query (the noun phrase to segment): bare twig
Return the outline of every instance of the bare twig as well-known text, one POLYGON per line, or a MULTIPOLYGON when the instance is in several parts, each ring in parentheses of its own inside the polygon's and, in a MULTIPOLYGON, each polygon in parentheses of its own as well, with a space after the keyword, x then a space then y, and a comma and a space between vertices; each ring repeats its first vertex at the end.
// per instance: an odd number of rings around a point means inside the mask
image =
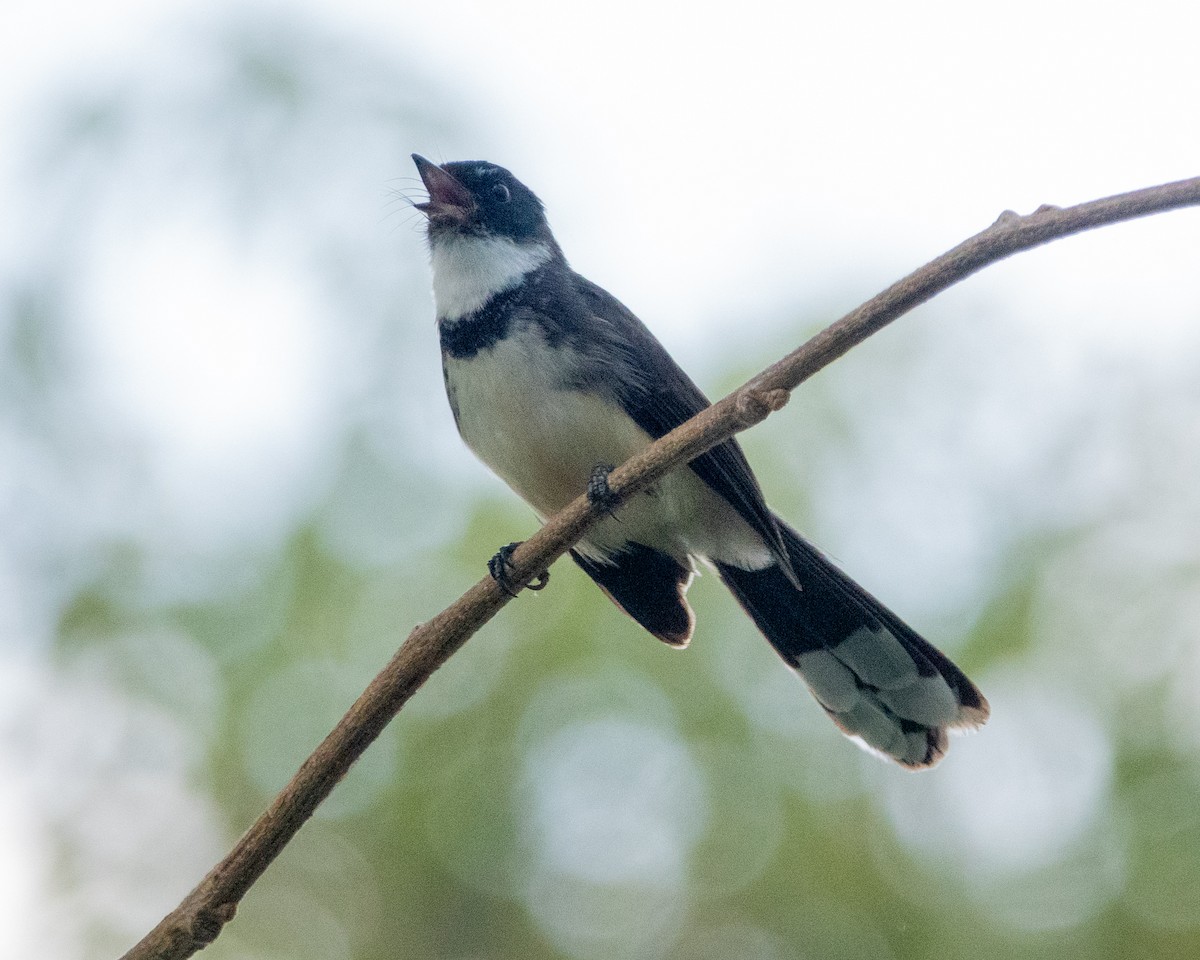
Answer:
MULTIPOLYGON (((608 484, 620 503, 670 470, 781 409, 796 386, 901 315, 989 264, 1064 236, 1166 210, 1200 204, 1200 177, 1063 208, 1045 206, 1025 217, 1006 211, 994 224, 908 276, 813 337, 802 346, 611 473, 608 484)), ((178 906, 125 955, 124 960, 182 960, 212 942, 235 913, 240 900, 358 758, 417 689, 510 599, 491 578, 485 578, 439 615, 414 629, 389 663, 266 810, 225 857, 178 906)), ((600 516, 581 495, 512 554, 511 585, 527 585, 576 542, 600 516)))

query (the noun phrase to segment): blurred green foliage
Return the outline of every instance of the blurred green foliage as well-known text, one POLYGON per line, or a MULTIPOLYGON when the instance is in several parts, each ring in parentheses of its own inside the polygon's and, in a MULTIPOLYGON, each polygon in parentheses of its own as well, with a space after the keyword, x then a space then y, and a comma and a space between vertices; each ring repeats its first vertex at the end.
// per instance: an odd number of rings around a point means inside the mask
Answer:
MULTIPOLYGON (((423 689, 244 901, 237 918, 205 955, 215 958, 542 958, 711 960, 1197 957, 1200 952, 1200 709, 1196 702, 1198 581, 1189 470, 1178 475, 1145 434, 1179 435, 1143 401, 1107 411, 1051 423, 1019 453, 977 428, 999 389, 1025 431, 1018 394, 988 370, 987 324, 964 331, 947 318, 934 329, 923 322, 829 371, 746 443, 776 504, 803 527, 848 545, 847 565, 895 572, 894 592, 994 697, 995 721, 925 776, 887 768, 845 743, 709 576, 692 589, 700 625, 693 649, 681 655, 640 634, 569 563, 556 566, 551 589, 513 602, 423 689), (1103 491, 1089 488, 1096 451, 1117 461, 1103 491), (1156 530, 1188 527, 1167 546, 1156 530)), ((36 774, 23 788, 42 808, 50 867, 37 894, 58 958, 115 956, 167 911, 260 811, 409 631, 481 576, 490 553, 534 528, 531 516, 453 450, 416 243, 382 219, 382 186, 420 143, 457 144, 429 80, 379 54, 293 26, 245 21, 188 50, 189 73, 160 62, 134 66, 120 82, 70 98, 41 132, 31 189, 51 212, 7 280, 0 407, 10 470, 3 544, 12 644, 30 657, 25 718, 3 728, 36 774), (177 522, 154 467, 161 443, 89 393, 84 273, 114 207, 167 218, 181 195, 200 199, 235 247, 248 235, 318 281, 323 322, 342 346, 323 358, 332 411, 307 460, 288 467, 318 479, 270 494, 283 519, 268 528, 223 524, 221 513, 249 492, 217 485, 189 523, 177 522)), ((786 308, 772 342, 724 352, 729 386, 797 340, 816 310, 786 308)), ((1156 401, 1194 417, 1200 406, 1188 380, 1157 385, 1156 401)))

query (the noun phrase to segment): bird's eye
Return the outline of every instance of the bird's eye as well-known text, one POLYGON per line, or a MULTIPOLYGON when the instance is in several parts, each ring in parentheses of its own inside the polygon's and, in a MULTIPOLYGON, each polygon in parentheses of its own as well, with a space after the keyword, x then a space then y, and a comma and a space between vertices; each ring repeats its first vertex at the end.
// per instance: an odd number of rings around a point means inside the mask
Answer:
POLYGON ((502 183, 497 183, 491 187, 491 194, 496 200, 502 203, 508 203, 511 199, 511 193, 508 187, 502 183))

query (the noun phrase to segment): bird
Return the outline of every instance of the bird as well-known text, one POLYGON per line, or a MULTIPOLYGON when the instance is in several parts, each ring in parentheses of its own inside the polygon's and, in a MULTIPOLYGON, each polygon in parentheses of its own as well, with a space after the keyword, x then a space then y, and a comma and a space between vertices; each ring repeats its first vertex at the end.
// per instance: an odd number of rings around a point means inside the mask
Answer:
MULTIPOLYGON (((487 161, 434 162, 412 154, 429 200, 413 204, 424 215, 445 388, 458 431, 466 445, 544 520, 585 492, 594 503, 606 504, 608 471, 708 406, 710 402, 645 325, 616 298, 572 269, 551 230, 542 201, 507 169, 487 161)), ((649 633, 673 647, 688 646, 696 621, 686 595, 700 562, 711 567, 782 659, 798 673, 825 712, 845 734, 872 753, 911 769, 933 767, 947 751, 949 732, 977 728, 989 718, 988 701, 958 667, 770 510, 740 444, 730 438, 608 511, 570 551, 572 559, 615 604, 649 633)), ((493 577, 511 593, 506 574, 513 543, 488 562, 493 577)))

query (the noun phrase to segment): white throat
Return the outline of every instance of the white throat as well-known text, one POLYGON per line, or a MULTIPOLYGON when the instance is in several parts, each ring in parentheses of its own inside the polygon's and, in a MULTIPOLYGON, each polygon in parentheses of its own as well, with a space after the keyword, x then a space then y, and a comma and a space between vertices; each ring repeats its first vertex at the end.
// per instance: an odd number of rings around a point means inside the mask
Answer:
POLYGON ((442 236, 433 243, 431 257, 436 314, 439 322, 452 322, 474 313, 493 296, 518 284, 524 276, 549 260, 552 254, 548 245, 541 243, 519 245, 509 238, 466 236, 442 236))

